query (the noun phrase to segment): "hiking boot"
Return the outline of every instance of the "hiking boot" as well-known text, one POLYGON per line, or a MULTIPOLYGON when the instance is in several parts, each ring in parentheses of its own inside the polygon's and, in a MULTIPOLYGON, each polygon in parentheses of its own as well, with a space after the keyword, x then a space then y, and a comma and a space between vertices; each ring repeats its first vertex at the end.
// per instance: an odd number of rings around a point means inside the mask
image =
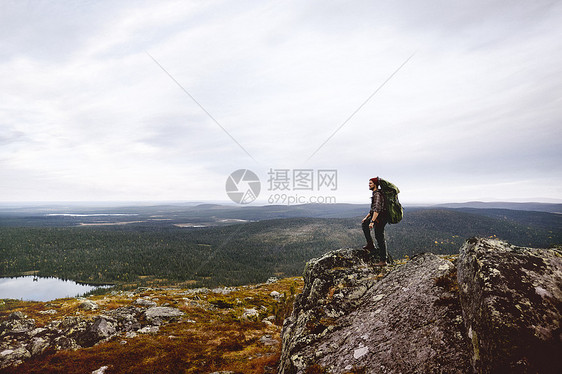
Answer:
POLYGON ((375 249, 374 244, 372 243, 366 243, 368 244, 362 247, 362 248, 367 250, 371 250, 375 249))

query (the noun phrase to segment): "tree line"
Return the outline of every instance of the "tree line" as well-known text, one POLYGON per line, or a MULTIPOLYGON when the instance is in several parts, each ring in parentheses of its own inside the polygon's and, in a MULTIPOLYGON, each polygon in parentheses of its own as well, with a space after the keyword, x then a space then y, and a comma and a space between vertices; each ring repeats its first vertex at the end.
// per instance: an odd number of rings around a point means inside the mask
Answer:
MULTIPOLYGON (((0 276, 14 276, 36 270, 40 276, 53 276, 92 284, 109 283, 141 283, 146 276, 170 282, 189 282, 194 286, 234 285, 263 282, 272 276, 280 277, 301 275, 306 261, 334 249, 345 247, 361 247, 364 241, 360 226, 361 217, 340 219, 298 218, 268 220, 220 227, 198 228, 181 228, 169 225, 146 223, 116 226, 58 227, 0 227, 0 276)), ((561 233, 506 220, 450 210, 418 210, 406 213, 402 223, 387 226, 386 232, 389 251, 395 259, 421 252, 431 252, 439 254, 456 254, 465 240, 473 236, 495 236, 521 246, 545 247, 562 243, 561 233)))

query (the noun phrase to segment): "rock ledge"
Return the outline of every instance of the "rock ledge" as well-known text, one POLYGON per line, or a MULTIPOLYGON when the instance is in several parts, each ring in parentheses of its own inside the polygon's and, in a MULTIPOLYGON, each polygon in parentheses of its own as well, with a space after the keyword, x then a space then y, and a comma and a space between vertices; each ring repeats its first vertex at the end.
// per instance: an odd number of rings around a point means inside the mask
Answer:
POLYGON ((286 374, 314 372, 345 373, 562 373, 562 349, 560 325, 562 305, 562 255, 560 251, 514 247, 498 240, 472 238, 464 244, 456 261, 428 253, 418 255, 402 266, 380 268, 372 266, 364 250, 344 249, 331 252, 308 263, 304 275, 305 285, 302 293, 297 297, 292 314, 284 323, 282 352, 279 373, 286 374))

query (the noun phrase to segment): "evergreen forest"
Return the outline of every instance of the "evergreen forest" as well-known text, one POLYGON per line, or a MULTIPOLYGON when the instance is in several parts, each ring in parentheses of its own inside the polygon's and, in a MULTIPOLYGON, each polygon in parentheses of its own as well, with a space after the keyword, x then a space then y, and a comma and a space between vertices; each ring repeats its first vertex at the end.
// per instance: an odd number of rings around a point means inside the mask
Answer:
MULTIPOLYGON (((0 216, 0 276, 17 276, 25 274, 57 277, 92 284, 114 284, 125 288, 151 284, 179 284, 190 287, 228 286, 264 282, 271 277, 285 277, 301 275, 307 260, 342 247, 362 247, 364 240, 360 223, 362 216, 358 216, 355 208, 340 212, 343 218, 278 218, 249 221, 252 215, 246 211, 239 222, 217 218, 215 206, 214 215, 208 214, 198 221, 215 224, 178 227, 177 222, 198 222, 195 216, 188 219, 172 215, 170 219, 151 220, 135 217, 133 223, 101 225, 78 225, 66 216, 53 219, 26 214, 0 216)), ((464 241, 473 236, 497 237, 519 246, 544 247, 559 246, 562 242, 562 218, 559 214, 544 212, 529 212, 501 209, 441 209, 407 209, 403 221, 398 224, 387 226, 386 237, 390 254, 396 259, 422 252, 431 252, 439 254, 457 254, 464 241)), ((230 219, 237 216, 228 209, 230 219)))

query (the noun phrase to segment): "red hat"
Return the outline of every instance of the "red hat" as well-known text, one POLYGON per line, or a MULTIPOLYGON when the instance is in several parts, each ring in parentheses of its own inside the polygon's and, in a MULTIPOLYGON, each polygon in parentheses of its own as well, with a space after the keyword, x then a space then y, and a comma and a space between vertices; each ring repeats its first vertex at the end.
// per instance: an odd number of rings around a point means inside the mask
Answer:
POLYGON ((378 184, 379 180, 378 177, 374 177, 376 178, 371 178, 370 181, 371 181, 375 184, 378 185, 379 183, 378 184))

